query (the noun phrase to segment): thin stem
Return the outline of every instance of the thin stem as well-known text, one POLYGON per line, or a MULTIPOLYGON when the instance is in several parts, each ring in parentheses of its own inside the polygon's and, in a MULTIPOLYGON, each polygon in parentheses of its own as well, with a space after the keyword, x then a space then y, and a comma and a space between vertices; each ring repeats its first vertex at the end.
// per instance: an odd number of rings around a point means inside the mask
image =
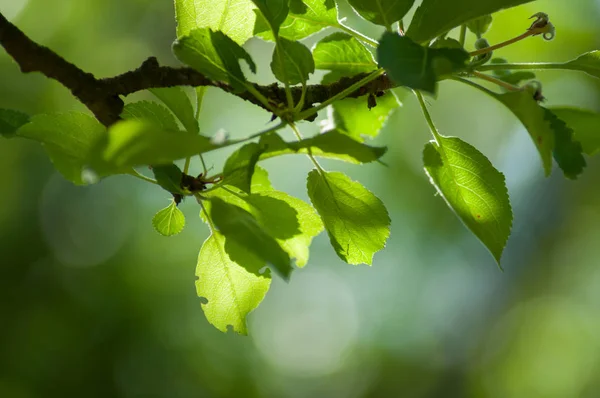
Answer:
POLYGON ((478 89, 486 93, 491 96, 496 97, 497 94, 490 90, 470 80, 460 77, 451 77, 450 79, 470 86, 478 89))
POLYGON ((208 222, 209 227, 211 231, 211 234, 214 234, 217 230, 206 208, 203 203, 203 200, 201 196, 195 194, 195 196, 203 211, 205 215, 208 222))
POLYGON ((561 69, 565 69, 565 63, 505 63, 503 64, 490 64, 482 66, 476 69, 480 71, 507 70, 536 70, 561 69))
POLYGON ((424 116, 426 120, 432 134, 436 142, 440 145, 441 143, 441 136, 438 131, 428 110, 426 105, 422 94, 418 90, 413 90, 413 91, 417 98, 424 116))
POLYGON ((207 87, 202 86, 204 87, 196 87, 195 91, 196 93, 196 105, 195 120, 199 120, 200 115, 202 107, 203 99, 205 93, 207 88, 207 87))
MULTIPOLYGON (((311 161, 315 166, 319 173, 322 174, 324 173, 324 170, 319 163, 312 153, 310 146, 308 149, 308 153, 307 155, 311 161)), ((302 141, 303 137, 298 129, 295 124, 291 123, 290 126, 295 135, 299 141, 302 141)))
POLYGON ((130 175, 147 182, 154 184, 158 184, 157 181, 151 178, 144 175, 137 171, 137 170, 134 169, 128 173, 130 175))
POLYGON ((191 162, 191 157, 187 157, 185 161, 183 172, 184 174, 188 174, 191 162))
POLYGON ((476 77, 487 81, 502 87, 508 90, 509 91, 521 91, 523 90, 519 87, 506 82, 488 75, 475 71, 471 73, 476 77))
POLYGON ((344 98, 351 94, 358 89, 381 76, 385 71, 382 69, 378 69, 364 78, 337 94, 315 107, 309 109, 296 115, 295 120, 302 120, 316 113, 336 101, 344 98))
POLYGON ((264 107, 270 111, 275 114, 278 114, 278 110, 273 107, 269 102, 268 99, 257 90, 254 87, 251 83, 246 83, 246 87, 247 91, 251 93, 254 97, 258 99, 258 100, 264 107))
POLYGON ((524 39, 535 34, 538 34, 539 32, 535 30, 529 30, 521 35, 509 40, 500 43, 493 46, 487 47, 470 53, 468 54, 472 57, 490 52, 508 46, 524 39))
POLYGON ((335 27, 349 34, 369 45, 373 47, 378 47, 379 43, 375 40, 355 30, 340 23, 337 25, 333 27, 335 27))
POLYGON ((202 154, 200 154, 198 155, 201 161, 203 169, 203 176, 206 176, 208 172, 204 158, 202 154))
POLYGON ((463 48, 465 45, 467 29, 467 25, 465 24, 464 24, 462 26, 461 24, 460 31, 459 42, 463 48))

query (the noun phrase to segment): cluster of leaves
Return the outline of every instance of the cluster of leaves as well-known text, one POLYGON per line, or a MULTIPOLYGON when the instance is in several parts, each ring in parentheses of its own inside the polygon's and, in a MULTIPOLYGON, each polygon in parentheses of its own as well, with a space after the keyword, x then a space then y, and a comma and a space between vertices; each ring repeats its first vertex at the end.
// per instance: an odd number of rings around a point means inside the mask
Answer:
POLYGON ((465 50, 464 42, 446 38, 451 29, 468 27, 481 40, 491 23, 491 13, 532 0, 423 0, 404 35, 403 20, 415 0, 348 0, 358 16, 387 29, 378 42, 342 24, 334 0, 175 0, 178 36, 172 50, 179 59, 212 80, 229 85, 235 93, 250 92, 282 122, 267 130, 238 141, 201 135, 199 118, 205 87, 196 88, 193 99, 182 87, 151 89, 160 102, 143 101, 127 104, 118 123, 106 128, 89 115, 75 112, 29 116, 13 110, 0 110, 0 135, 33 139, 43 145, 57 170, 74 184, 88 184, 115 174, 129 174, 156 184, 173 195, 173 202, 154 216, 153 225, 165 237, 180 233, 186 220, 177 206, 183 196, 195 197, 202 209, 201 215, 212 233, 200 249, 196 274, 198 295, 206 299, 202 306, 208 320, 219 330, 226 331, 229 325, 238 333, 247 334, 246 316, 259 305, 269 288, 272 270, 286 280, 292 275, 292 258, 299 268, 307 264, 311 240, 325 229, 337 255, 348 264, 371 264, 375 253, 384 248, 390 229, 390 219, 382 202, 366 188, 342 173, 325 171, 315 158, 322 157, 361 164, 376 161, 385 154, 386 148, 370 146, 364 140, 377 136, 390 112, 400 105, 392 93, 365 92, 362 98, 345 98, 384 73, 395 85, 414 90, 435 138, 423 150, 424 168, 436 190, 470 230, 483 242, 498 262, 511 231, 512 213, 504 178, 481 152, 458 137, 445 137, 438 132, 426 108, 422 93, 435 94, 439 80, 451 78, 482 90, 509 108, 528 130, 538 150, 547 176, 551 171, 553 157, 568 178, 576 178, 586 165, 582 153, 593 156, 600 146, 596 132, 600 115, 589 111, 567 108, 542 108, 537 84, 518 85, 535 77, 531 69, 575 69, 600 78, 600 52, 591 52, 564 64, 510 64, 505 60, 492 58, 484 41, 476 57, 465 50), (291 154, 307 155, 315 165, 306 182, 312 206, 272 187, 266 171, 257 164, 264 159, 291 154), (257 67, 242 45, 254 36, 274 43, 271 71, 287 92, 284 103, 274 105, 249 82, 239 63, 244 60, 253 74, 257 67), (364 75, 364 79, 316 107, 303 109, 308 79, 315 69, 328 71, 321 84, 329 84, 343 78, 364 75), (188 176, 191 158, 223 147, 242 144, 227 160, 221 174, 188 176), (295 125, 327 106, 328 119, 321 134, 303 139, 295 125), (300 41, 326 28, 335 30, 310 49, 300 41), (497 93, 469 80, 474 77, 498 83, 504 92, 497 93), (276 132, 289 125, 296 133, 299 141, 287 142, 276 132), (135 169, 150 166, 155 178, 145 177, 135 169), (300 85, 302 97, 296 103, 290 87, 300 85), (173 162, 186 159, 183 170, 173 162))

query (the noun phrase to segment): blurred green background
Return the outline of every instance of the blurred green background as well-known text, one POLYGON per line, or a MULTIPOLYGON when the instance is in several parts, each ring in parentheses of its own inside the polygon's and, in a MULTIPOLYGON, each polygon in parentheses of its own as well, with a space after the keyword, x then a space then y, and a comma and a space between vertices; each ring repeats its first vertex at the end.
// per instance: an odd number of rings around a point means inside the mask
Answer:
MULTIPOLYGON (((194 287, 196 255, 208 231, 198 217, 198 205, 190 200, 181 205, 188 219, 185 231, 176 237, 162 238, 151 228, 152 214, 169 203, 164 191, 129 177, 114 177, 89 187, 74 187, 55 172, 40 146, 23 140, 0 140, 0 174, 3 188, 0 197, 0 398, 75 397, 559 397, 599 397, 600 391, 600 250, 599 161, 590 158, 587 172, 576 182, 565 180, 558 169, 546 180, 530 137, 512 114, 479 92, 455 82, 443 82, 437 100, 430 99, 433 116, 443 134, 459 136, 479 148, 506 175, 515 215, 513 233, 503 258, 503 274, 486 251, 445 206, 425 177, 420 161, 422 147, 430 137, 414 98, 399 88, 404 105, 395 112, 376 143, 390 146, 384 165, 351 166, 325 161, 327 169, 345 171, 380 196, 392 214, 392 235, 385 250, 376 255, 373 267, 344 265, 336 256, 323 233, 314 241, 308 266, 296 271, 288 284, 276 277, 264 302, 249 318, 250 337, 221 333, 206 322, 194 287)), ((176 32, 171 0, 0 0, 0 11, 32 37, 98 77, 109 76, 138 67, 147 56, 156 55, 163 64, 177 64, 169 50, 176 32)), ((549 14, 558 31, 555 41, 532 38, 495 53, 512 61, 564 61, 600 46, 600 0, 542 0, 498 14, 487 37, 492 44, 517 35, 529 26, 528 17, 539 10, 549 14)), ((38 74, 22 75, 7 54, 0 50, 0 106, 33 113, 84 109, 60 85, 38 74)), ((223 128, 234 138, 264 130, 270 115, 234 97, 209 88, 201 119, 202 132, 209 135, 223 128)), ((584 74, 553 71, 539 74, 549 105, 575 105, 600 112, 600 84, 584 74)), ((274 186, 306 200, 305 178, 312 164, 300 155, 266 161, 274 186)), ((253 39, 245 45, 259 65, 258 82, 270 83, 270 44, 253 39)), ((350 24, 376 38, 382 31, 359 21, 343 3, 340 11, 350 24)), ((228 151, 211 154, 207 161, 218 171, 228 151)), ((307 135, 318 131, 318 123, 301 126, 307 135)), ((138 93, 127 101, 150 96, 138 93)), ((311 46, 323 33, 307 40, 311 46)))

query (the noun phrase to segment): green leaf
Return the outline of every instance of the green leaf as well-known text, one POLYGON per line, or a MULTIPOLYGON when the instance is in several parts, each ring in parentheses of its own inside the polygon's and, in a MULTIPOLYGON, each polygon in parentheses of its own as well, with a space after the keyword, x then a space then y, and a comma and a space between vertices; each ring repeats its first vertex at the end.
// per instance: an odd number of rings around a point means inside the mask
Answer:
POLYGON ((0 109, 0 136, 5 136, 3 137, 9 138, 15 135, 16 131, 22 126, 26 124, 30 121, 30 116, 24 113, 18 111, 6 109, 0 109))
POLYGON ((321 217, 330 238, 331 243, 339 257, 344 261, 350 264, 366 264, 371 265, 374 253, 384 248, 390 232, 390 218, 382 202, 362 185, 339 172, 321 172, 314 170, 309 173, 307 182, 308 194, 314 206, 321 217))
POLYGON ((251 254, 264 261, 275 269, 284 279, 288 280, 292 270, 290 263, 290 257, 282 248, 276 240, 261 226, 253 215, 247 211, 237 206, 228 203, 217 197, 210 198, 210 212, 213 222, 226 239, 225 249, 233 260, 242 266, 246 266, 246 255, 251 254), (229 241, 236 244, 236 248, 243 248, 240 253, 228 246, 229 241))
POLYGON ((360 143, 348 136, 337 131, 329 131, 329 132, 299 141, 291 142, 286 142, 278 134, 270 134, 261 137, 260 143, 265 151, 261 154, 260 159, 267 159, 272 157, 290 154, 305 154, 312 153, 314 156, 340 160, 356 164, 372 162, 382 157, 387 151, 387 147, 373 147, 360 143))
MULTIPOLYGON (((328 27, 334 27, 338 26, 337 15, 337 8, 334 0, 290 0, 289 5, 289 12, 287 17, 280 27, 279 32, 279 36, 292 40, 301 40, 328 27)), ((267 31, 259 34, 260 37, 266 40, 274 41, 274 37, 271 31, 267 31)))
POLYGON ((564 121, 560 119, 550 110, 543 107, 546 119, 549 120, 551 127, 554 132, 554 147, 553 154, 554 158, 566 177, 570 179, 576 179, 578 175, 582 173, 587 164, 582 154, 583 151, 582 146, 579 142, 575 141, 573 131, 564 121))
POLYGON ((407 37, 385 31, 377 51, 379 66, 385 68, 392 80, 398 84, 413 89, 423 90, 434 94, 436 89, 436 83, 440 76, 446 75, 464 69, 466 61, 470 58, 467 52, 461 49, 439 48, 441 49, 426 48, 417 44, 407 37))
POLYGON ((179 234, 183 229, 185 225, 185 217, 174 201, 172 201, 170 205, 156 213, 152 221, 153 226, 158 233, 164 236, 171 236, 179 234))
MULTIPOLYGON (((273 34, 276 38, 278 36, 280 27, 287 17, 289 10, 289 0, 252 0, 257 7, 260 15, 257 19, 257 24, 266 23, 273 34), (265 20, 259 21, 261 16, 265 20)), ((259 33, 263 29, 255 27, 255 33, 259 33)))
POLYGON ((600 150, 600 114, 587 110, 565 107, 554 107, 550 109, 557 117, 565 122, 569 128, 574 129, 574 139, 580 142, 585 153, 591 156, 597 154, 600 150))
MULTIPOLYGON (((513 85, 520 85, 520 83, 527 80, 531 80, 536 78, 535 72, 527 71, 521 71, 499 70, 494 70, 493 74, 501 80, 513 85)), ((490 61, 491 64, 505 64, 509 62, 505 59, 501 58, 495 58, 490 61)))
POLYGON ((121 114, 121 118, 128 120, 135 120, 144 121, 148 123, 156 125, 166 130, 177 131, 179 130, 177 123, 170 111, 163 106, 157 103, 148 101, 140 101, 133 103, 127 104, 124 108, 121 114))
POLYGON ((240 67, 239 60, 245 60, 248 64, 252 72, 255 73, 256 67, 251 57, 243 48, 221 32, 215 32, 205 28, 193 30, 188 36, 180 37, 173 45, 173 50, 178 59, 184 63, 194 68, 212 80, 226 82, 239 91, 245 90, 246 79, 240 67))
POLYGON ((288 40, 289 39, 281 38, 277 41, 271 64, 271 68, 273 73, 278 80, 289 85, 304 84, 308 79, 310 74, 314 73, 315 66, 312 54, 308 48, 300 42, 288 40))
POLYGON ((197 28, 209 28, 215 31, 220 31, 231 38, 232 40, 241 45, 253 36, 253 32, 256 18, 254 11, 255 7, 251 0, 175 0, 176 19, 178 24, 177 29, 177 37, 189 35, 191 31, 197 28))
POLYGON ((189 193, 184 190, 181 186, 182 182, 183 174, 181 170, 178 166, 174 164, 168 165, 153 166, 152 171, 158 184, 164 189, 169 192, 173 194, 185 195, 189 193))
POLYGON ((365 72, 370 72, 377 69, 377 65, 370 51, 361 43, 355 38, 345 33, 337 32, 326 37, 319 41, 313 50, 313 56, 316 69, 322 69, 332 71, 323 78, 323 83, 325 84, 337 81, 342 77, 350 77, 365 72))
POLYGON ((440 137, 439 143, 431 142, 426 145, 423 154, 423 158, 425 169, 433 184, 449 206, 461 220, 479 239, 488 249, 499 264, 504 247, 510 234, 512 223, 512 212, 503 174, 496 170, 487 158, 474 147, 455 137, 440 137))
POLYGON ((22 125, 16 132, 17 136, 34 140, 42 144, 55 167, 66 179, 78 185, 83 185, 87 182, 82 179, 83 168, 87 165, 87 155, 97 140, 105 134, 105 127, 92 117, 86 114, 75 112, 58 114, 45 114, 32 117, 29 123, 22 125))
POLYGON ((188 132, 193 133, 199 133, 199 127, 195 116, 193 107, 188 96, 182 87, 171 87, 167 88, 154 88, 149 90, 162 101, 177 118, 188 132))
POLYGON ((477 18, 471 20, 471 21, 467 22, 467 26, 469 30, 479 38, 485 34, 489 29, 492 25, 493 19, 492 15, 488 14, 477 18))
POLYGON ((390 28, 392 24, 402 19, 414 4, 415 0, 348 0, 349 3, 356 12, 365 19, 375 24, 381 25, 390 28))
POLYGON ((170 164, 176 160, 192 156, 215 148, 208 138, 199 135, 181 131, 166 131, 159 126, 138 120, 125 120, 112 125, 105 136, 95 145, 90 155, 90 164, 96 173, 105 174, 119 173, 132 167, 144 165, 159 165, 170 164))
POLYGON ((464 23, 487 14, 492 14, 500 10, 513 7, 533 1, 534 0, 458 0, 454 1, 442 0, 424 0, 417 9, 414 15, 410 26, 406 34, 415 41, 419 43, 425 43, 464 23))
POLYGON ((400 106, 399 102, 391 92, 387 92, 384 96, 377 97, 377 106, 371 109, 368 108, 367 97, 355 98, 346 98, 340 101, 336 101, 329 109, 329 118, 328 123, 330 126, 326 127, 326 131, 332 129, 349 136, 355 140, 360 142, 364 142, 364 137, 375 138, 379 133, 385 124, 392 111, 400 106))
POLYGON ((589 75, 600 79, 600 50, 596 50, 584 54, 573 60, 562 64, 563 67, 560 69, 567 69, 585 72, 589 75))
POLYGON ((256 143, 250 143, 243 146, 230 155, 226 162, 223 170, 224 184, 236 187, 249 194, 251 185, 252 178, 256 164, 258 161, 263 150, 262 146, 256 143))
POLYGON ((205 241, 199 253, 196 271, 197 280, 196 287, 198 296, 206 298, 207 302, 202 304, 202 308, 208 321, 222 332, 226 332, 230 324, 234 331, 243 335, 247 334, 246 316, 257 307, 264 298, 270 286, 271 278, 268 270, 262 275, 258 275, 258 270, 264 266, 264 262, 247 255, 246 262, 246 267, 255 269, 252 272, 232 261, 225 249, 226 238, 218 232, 213 232, 209 238, 205 241))
POLYGON ((524 91, 505 93, 507 94, 491 94, 510 109, 522 123, 529 133, 540 154, 545 172, 546 176, 550 175, 552 168, 552 153, 554 146, 554 133, 549 122, 546 118, 545 110, 534 100, 532 93, 524 89, 524 91))

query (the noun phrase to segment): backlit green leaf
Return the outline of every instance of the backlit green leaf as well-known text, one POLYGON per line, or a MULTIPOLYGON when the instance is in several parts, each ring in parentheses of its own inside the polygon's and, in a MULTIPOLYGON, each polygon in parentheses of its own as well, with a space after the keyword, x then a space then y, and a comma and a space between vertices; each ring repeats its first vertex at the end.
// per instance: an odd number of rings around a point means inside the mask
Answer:
POLYGON ((586 73, 593 77, 600 78, 600 50, 596 50, 584 54, 573 60, 563 64, 563 69, 567 69, 581 71, 586 73))
POLYGON ((193 107, 188 96, 182 87, 176 86, 178 87, 158 88, 149 89, 153 94, 162 101, 177 118, 188 132, 193 133, 199 133, 199 128, 197 120, 196 120, 193 107))
POLYGON ((97 120, 86 114, 75 112, 68 113, 39 115, 32 117, 29 123, 25 124, 17 130, 16 135, 22 137, 31 139, 41 143, 44 147, 55 167, 66 179, 81 186, 86 183, 82 178, 82 170, 87 164, 87 156, 96 141, 104 135, 106 130, 97 120))
POLYGON ((487 14, 492 14, 500 10, 513 7, 533 1, 534 0, 455 0, 451 1, 445 0, 424 0, 417 9, 407 32, 407 36, 411 37, 415 41, 419 43, 425 43, 458 26, 469 21, 487 14))
POLYGON ((234 331, 243 335, 247 334, 246 316, 257 307, 264 298, 270 286, 271 279, 269 270, 259 276, 258 271, 264 266, 264 262, 249 256, 246 258, 246 269, 233 261, 225 250, 226 239, 220 232, 213 232, 211 236, 205 241, 199 253, 196 271, 197 280, 196 287, 198 296, 206 298, 207 302, 202 304, 202 308, 208 321, 222 332, 226 332, 230 324, 234 331), (253 268, 253 272, 247 270, 253 268))
POLYGON ((262 159, 289 154, 306 154, 311 153, 315 156, 346 161, 354 164, 372 162, 382 157, 386 152, 388 148, 369 146, 361 143, 344 134, 337 131, 329 131, 329 132, 317 135, 313 137, 293 142, 286 142, 278 134, 270 134, 262 137, 260 142, 264 149, 260 157, 262 159))
POLYGON ((153 166, 152 171, 158 184, 164 189, 169 192, 173 194, 177 194, 184 195, 188 193, 181 187, 183 173, 178 166, 174 164, 167 165, 153 166))
MULTIPOLYGON (((289 5, 289 13, 287 17, 280 27, 279 32, 279 36, 292 40, 301 40, 328 27, 334 27, 338 25, 337 16, 337 8, 334 0, 290 0, 289 5)), ((268 31, 258 35, 265 40, 274 40, 272 32, 268 31)))
MULTIPOLYGON (((289 10, 289 0, 252 0, 257 7, 258 11, 257 11, 260 15, 256 20, 260 22, 260 17, 264 18, 262 22, 267 24, 274 36, 278 36, 280 27, 287 17, 289 10)), ((263 30, 255 28, 255 34, 263 30)))
POLYGON ((565 177, 572 179, 576 179, 579 174, 581 174, 586 166, 586 162, 582 154, 583 151, 582 146, 579 142, 574 140, 573 130, 562 120, 557 117, 552 111, 544 108, 545 116, 549 121, 554 134, 554 145, 553 156, 557 163, 564 173, 565 177))
POLYGON ((140 101, 125 105, 120 117, 126 120, 132 119, 135 120, 144 121, 158 126, 166 130, 175 131, 179 130, 177 123, 170 111, 163 106, 157 103, 148 101, 140 101))
POLYGON ((236 187, 249 194, 250 190, 251 182, 255 167, 263 150, 262 146, 256 143, 250 143, 243 146, 230 155, 226 162, 223 170, 224 182, 225 184, 236 187))
POLYGON ((187 36, 193 30, 197 28, 209 28, 216 31, 221 31, 237 43, 241 45, 253 36, 253 33, 256 17, 253 11, 256 7, 251 0, 175 0, 176 19, 178 24, 177 29, 177 37, 187 36))
POLYGON ((342 77, 348 76, 349 77, 365 72, 370 72, 377 69, 377 65, 370 51, 364 47, 364 45, 355 38, 345 33, 337 32, 326 37, 319 41, 313 50, 313 56, 316 69, 331 70, 323 79, 324 84, 330 83, 338 80, 342 77))
POLYGON ((312 54, 308 48, 300 42, 289 40, 281 37, 277 42, 271 64, 272 72, 279 81, 293 85, 302 83, 303 85, 308 79, 310 74, 314 73, 315 66, 312 54))
POLYGON ((565 107, 552 107, 550 109, 555 115, 566 123, 568 127, 574 130, 574 137, 576 141, 580 142, 585 153, 590 156, 597 154, 600 150, 600 114, 588 110, 565 107))
POLYGON ((512 221, 512 212, 504 177, 499 171, 494 168, 487 158, 474 147, 455 137, 441 137, 439 144, 434 142, 429 143, 425 146, 423 157, 425 169, 433 184, 449 206, 461 220, 481 241, 490 251, 498 263, 511 231, 512 221))
POLYGON ((9 138, 15 135, 16 131, 22 126, 29 122, 30 116, 24 113, 18 111, 6 109, 0 109, 0 136, 3 136, 9 138))
POLYGON ((213 80, 225 82, 229 84, 237 90, 244 91, 246 80, 239 63, 240 60, 245 60, 254 74, 256 67, 250 55, 240 46, 221 32, 216 32, 206 28, 191 31, 189 35, 180 38, 173 44, 173 50, 176 56, 184 63, 194 68, 208 77, 213 80))
POLYGON ((417 44, 407 37, 385 31, 377 51, 379 66, 385 68, 391 79, 399 85, 414 89, 423 90, 435 94, 437 80, 442 76, 464 69, 466 61, 470 58, 467 52, 462 49, 441 48, 437 49, 423 47, 417 44))
POLYGON ((210 212, 213 222, 226 239, 225 249, 231 258, 239 264, 246 267, 246 255, 250 254, 272 266, 284 279, 288 280, 292 270, 289 256, 274 238, 263 228, 252 214, 238 206, 232 205, 214 196, 210 201, 210 212), (228 243, 235 243, 235 249, 230 247, 228 243), (243 247, 241 254, 236 250, 243 247))
POLYGON ((314 170, 309 173, 307 182, 308 194, 314 206, 321 217, 330 238, 331 243, 339 257, 344 261, 350 264, 366 264, 371 265, 374 253, 384 248, 390 232, 390 219, 387 211, 382 202, 362 185, 339 172, 321 172, 314 170))
POLYGON ((179 234, 183 229, 185 225, 185 217, 174 201, 172 201, 170 205, 156 213, 152 221, 153 226, 158 233, 164 236, 171 236, 179 234))
POLYGON ((479 38, 487 32, 491 26, 493 21, 492 15, 488 14, 471 20, 467 22, 467 26, 469 30, 479 38))
POLYGON ((415 0, 347 0, 357 13, 365 19, 373 23, 384 26, 389 27, 394 23, 402 19, 414 4, 415 0))

